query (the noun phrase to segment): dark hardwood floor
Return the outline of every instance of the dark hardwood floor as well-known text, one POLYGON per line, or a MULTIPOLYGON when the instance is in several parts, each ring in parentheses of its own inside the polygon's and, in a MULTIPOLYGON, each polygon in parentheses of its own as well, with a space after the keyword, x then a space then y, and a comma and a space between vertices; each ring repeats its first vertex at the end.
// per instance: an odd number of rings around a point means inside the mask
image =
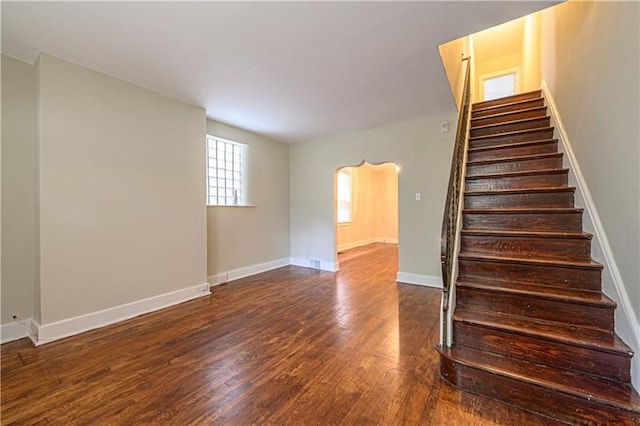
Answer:
POLYGON ((211 296, 36 348, 27 339, 2 345, 1 408, 2 424, 225 424, 326 425, 333 424, 540 425, 556 423, 490 399, 461 392, 439 378, 437 351, 440 290, 395 283, 397 246, 379 244, 364 255, 341 259, 341 270, 337 275, 296 267, 286 267, 214 288, 211 296))

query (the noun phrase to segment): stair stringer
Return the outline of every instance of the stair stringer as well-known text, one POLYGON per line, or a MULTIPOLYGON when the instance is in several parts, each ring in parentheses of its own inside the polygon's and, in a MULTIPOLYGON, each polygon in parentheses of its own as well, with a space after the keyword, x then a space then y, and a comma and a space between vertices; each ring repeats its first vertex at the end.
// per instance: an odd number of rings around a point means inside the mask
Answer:
MULTIPOLYGON (((616 302, 618 306, 615 310, 615 332, 636 354, 640 354, 640 323, 634 313, 631 302, 616 262, 603 225, 598 214, 596 207, 574 152, 557 107, 545 81, 542 81, 541 87, 549 115, 551 116, 551 126, 555 127, 554 137, 559 140, 558 151, 563 153, 563 166, 569 168, 569 185, 575 187, 575 207, 584 208, 583 219, 583 230, 593 234, 591 253, 592 258, 605 266, 602 272, 602 292, 616 302)), ((634 356, 631 360, 631 369, 632 383, 636 390, 640 390, 640 356, 634 356)))

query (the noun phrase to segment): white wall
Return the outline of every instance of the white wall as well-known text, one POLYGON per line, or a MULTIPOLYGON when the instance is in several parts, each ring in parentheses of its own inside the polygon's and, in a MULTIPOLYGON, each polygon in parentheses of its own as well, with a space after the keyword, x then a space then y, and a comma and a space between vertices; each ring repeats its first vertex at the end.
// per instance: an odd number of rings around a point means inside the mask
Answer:
POLYGON ((35 69, 33 65, 2 55, 2 223, 2 310, 1 323, 6 324, 15 320, 24 320, 30 318, 32 314, 34 281, 35 277, 35 161, 34 157, 35 137, 35 69))
POLYGON ((595 234, 592 250, 593 257, 604 264, 603 291, 618 303, 615 316, 616 332, 637 353, 632 360, 632 383, 640 389, 640 329, 638 320, 640 313, 640 206, 640 85, 638 79, 640 72, 640 4, 633 2, 569 2, 542 12, 541 25, 541 76, 553 102, 554 110, 564 127, 564 138, 574 155, 578 167, 573 167, 570 181, 581 188, 576 197, 576 206, 585 207, 585 230, 595 234), (574 175, 578 168, 582 173, 574 175))
POLYGON ((633 2, 569 2, 542 12, 542 28, 541 61, 542 77, 554 98, 577 159, 603 224, 627 292, 632 302, 636 317, 640 317, 640 204, 640 90, 639 86, 640 24, 640 4, 633 2))
POLYGON ((287 264, 290 256, 289 244, 290 240, 289 227, 289 146, 284 143, 214 121, 207 121, 207 130, 209 134, 248 145, 247 177, 248 181, 248 203, 254 207, 207 207, 208 228, 207 233, 208 259, 208 276, 211 283, 220 282, 220 274, 228 274, 233 271, 242 271, 230 274, 230 279, 246 274, 242 270, 261 264, 286 259, 287 264))
POLYGON ((37 144, 39 199, 39 283, 40 321, 43 325, 204 283, 206 279, 205 141, 206 121, 204 110, 181 103, 133 85, 46 55, 41 55, 37 64, 38 99, 37 124, 37 144))
POLYGON ((440 133, 440 123, 446 120, 454 127, 456 116, 452 102, 451 113, 427 117, 391 126, 348 133, 292 145, 290 151, 291 219, 291 256, 303 264, 312 258, 321 260, 327 268, 334 266, 336 243, 333 230, 334 222, 334 172, 339 167, 358 164, 363 160, 373 163, 394 162, 402 167, 398 176, 399 234, 399 271, 434 277, 440 277, 439 250, 442 215, 448 179, 454 136, 454 131, 444 134, 440 133), (421 192, 422 201, 415 201, 415 192, 421 192))

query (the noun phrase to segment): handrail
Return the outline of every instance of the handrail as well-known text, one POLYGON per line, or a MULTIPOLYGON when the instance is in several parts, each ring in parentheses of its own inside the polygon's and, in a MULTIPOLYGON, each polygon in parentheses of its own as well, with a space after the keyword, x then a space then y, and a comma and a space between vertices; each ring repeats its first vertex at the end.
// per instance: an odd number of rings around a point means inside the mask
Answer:
POLYGON ((459 226, 465 170, 465 155, 469 132, 471 92, 470 85, 470 64, 469 57, 461 59, 467 65, 464 74, 463 87, 458 118, 456 137, 453 153, 448 189, 443 219, 441 239, 441 262, 443 281, 442 303, 441 342, 442 346, 450 346, 452 342, 449 330, 449 320, 453 294, 452 289, 452 284, 454 280, 454 273, 457 268, 456 259, 456 248, 459 237, 459 226))

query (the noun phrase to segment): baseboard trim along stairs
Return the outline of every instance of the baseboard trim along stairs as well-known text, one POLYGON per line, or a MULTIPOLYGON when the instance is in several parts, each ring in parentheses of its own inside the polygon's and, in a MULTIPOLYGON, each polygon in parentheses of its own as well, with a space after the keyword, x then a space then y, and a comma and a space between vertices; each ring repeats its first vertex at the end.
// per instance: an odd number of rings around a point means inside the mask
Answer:
POLYGON ((575 206, 576 188, 570 185, 572 170, 563 166, 563 152, 559 150, 554 127, 541 90, 472 105, 469 139, 455 299, 456 305, 452 317, 452 346, 439 346, 442 378, 464 390, 488 396, 567 424, 640 424, 640 397, 632 384, 631 365, 635 353, 615 332, 616 302, 603 293, 603 265, 592 259, 592 234, 583 230, 583 209, 575 206))

